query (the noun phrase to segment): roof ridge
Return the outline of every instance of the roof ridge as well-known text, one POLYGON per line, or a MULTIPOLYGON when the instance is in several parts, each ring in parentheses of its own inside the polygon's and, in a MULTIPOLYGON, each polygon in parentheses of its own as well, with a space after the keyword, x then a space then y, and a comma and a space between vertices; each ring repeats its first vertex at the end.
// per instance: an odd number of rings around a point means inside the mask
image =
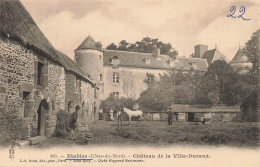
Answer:
POLYGON ((154 55, 152 53, 148 53, 138 52, 128 51, 114 50, 109 50, 105 49, 104 51, 112 51, 121 52, 134 53, 143 54, 147 54, 154 55))

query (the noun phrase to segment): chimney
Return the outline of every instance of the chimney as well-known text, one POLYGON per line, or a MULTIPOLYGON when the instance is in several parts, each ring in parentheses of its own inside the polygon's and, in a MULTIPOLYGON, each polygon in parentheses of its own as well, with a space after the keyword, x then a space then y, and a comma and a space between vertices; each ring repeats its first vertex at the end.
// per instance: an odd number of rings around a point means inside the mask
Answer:
POLYGON ((160 48, 155 48, 152 52, 153 55, 157 58, 161 57, 160 56, 160 48))
POLYGON ((208 51, 208 46, 207 45, 203 45, 199 44, 199 45, 194 46, 195 53, 194 54, 194 58, 202 58, 203 54, 207 51, 208 51))

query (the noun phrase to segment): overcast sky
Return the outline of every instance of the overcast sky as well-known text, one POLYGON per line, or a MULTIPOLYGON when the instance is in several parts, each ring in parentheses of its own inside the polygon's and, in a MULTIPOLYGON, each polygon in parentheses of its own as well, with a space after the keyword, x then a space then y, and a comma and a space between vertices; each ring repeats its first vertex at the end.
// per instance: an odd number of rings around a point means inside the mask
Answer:
POLYGON ((194 45, 199 44, 209 45, 209 49, 214 49, 216 44, 220 51, 224 54, 231 60, 238 49, 240 43, 242 47, 250 38, 253 32, 260 28, 260 0, 246 0, 246 2, 235 0, 231 1, 227 0, 21 0, 23 4, 29 12, 41 30, 53 45, 57 49, 63 52, 73 59, 74 55, 74 51, 89 34, 97 41, 101 41, 104 47, 113 42, 117 44, 120 40, 126 40, 133 43, 140 40, 144 37, 148 36, 152 38, 157 38, 164 42, 168 42, 179 51, 179 56, 188 56, 194 52, 194 45), (237 9, 234 15, 238 16, 240 6, 245 6, 246 10, 243 17, 252 20, 246 21, 240 18, 231 18, 226 16, 230 13, 230 7, 234 5, 237 9))

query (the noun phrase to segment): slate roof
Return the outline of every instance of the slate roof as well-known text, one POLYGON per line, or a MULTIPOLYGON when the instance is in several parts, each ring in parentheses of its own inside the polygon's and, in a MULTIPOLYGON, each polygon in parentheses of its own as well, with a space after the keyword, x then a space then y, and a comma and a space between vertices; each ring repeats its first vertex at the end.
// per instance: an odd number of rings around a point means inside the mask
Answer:
POLYGON ((240 107, 241 106, 235 106, 217 105, 210 106, 202 105, 182 105, 174 104, 176 105, 171 105, 171 106, 175 112, 181 112, 185 113, 186 112, 203 113, 224 113, 241 112, 240 107))
POLYGON ((179 61, 180 63, 176 63, 177 67, 175 68, 185 70, 189 70, 194 67, 191 65, 193 64, 197 66, 193 69, 196 70, 203 71, 207 71, 208 65, 207 61, 205 59, 195 58, 177 57, 177 62, 179 61))
POLYGON ((208 64, 212 63, 212 62, 216 49, 211 49, 213 50, 209 50, 204 53, 202 57, 202 58, 207 60, 208 64))
POLYGON ((233 58, 230 63, 238 63, 245 62, 249 62, 249 60, 247 56, 243 55, 241 49, 239 48, 237 52, 233 58))
POLYGON ((72 60, 67 56, 54 48, 38 27, 28 12, 19 0, 0 0, 0 36, 14 40, 18 42, 28 48, 33 50, 37 53, 50 59, 63 66, 66 70, 71 71, 76 74, 86 79, 93 84, 91 80, 88 78, 84 72, 77 63, 72 60))
POLYGON ((214 62, 214 61, 222 59, 226 61, 227 61, 227 58, 223 55, 225 54, 223 54, 217 49, 211 49, 213 50, 209 50, 204 53, 202 57, 202 59, 206 59, 209 65, 210 64, 214 62))
POLYGON ((109 50, 104 50, 103 54, 104 58, 104 65, 111 65, 111 58, 115 56, 117 56, 118 57, 120 62, 119 63, 120 66, 129 67, 148 68, 167 69, 172 69, 172 68, 169 63, 166 62, 169 60, 169 56, 165 55, 161 55, 161 60, 159 60, 154 56, 150 53, 129 52, 127 51, 109 50), (145 58, 149 58, 150 60, 150 64, 146 64, 144 60, 145 58))
POLYGON ((172 67, 169 62, 171 58, 167 55, 160 55, 159 59, 154 56, 153 54, 149 53, 130 52, 126 51, 110 50, 105 50, 103 51, 104 61, 104 65, 108 65, 108 66, 112 65, 111 62, 112 58, 116 56, 119 58, 119 66, 126 67, 142 68, 157 69, 175 69, 173 68, 185 70, 190 70, 190 63, 193 62, 197 63, 198 67, 197 71, 198 70, 202 71, 206 71, 208 66, 206 60, 202 59, 190 58, 186 58, 178 57, 175 61, 174 59, 174 64, 172 67), (145 61, 146 57, 150 59, 150 63, 146 65, 145 61))
POLYGON ((93 38, 89 35, 79 46, 76 50, 90 49, 97 50, 101 50, 101 43, 99 42, 95 42, 93 38))

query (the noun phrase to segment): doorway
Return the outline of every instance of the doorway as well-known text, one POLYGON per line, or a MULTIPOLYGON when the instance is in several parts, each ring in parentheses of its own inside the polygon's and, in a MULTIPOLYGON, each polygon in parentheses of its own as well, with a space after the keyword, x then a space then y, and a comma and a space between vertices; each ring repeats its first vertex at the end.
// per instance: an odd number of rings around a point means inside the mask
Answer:
POLYGON ((46 100, 42 100, 40 104, 37 112, 38 116, 38 120, 37 131, 39 136, 46 136, 46 115, 48 108, 48 106, 46 100))
POLYGON ((188 113, 188 122, 194 122, 194 113, 188 113))

